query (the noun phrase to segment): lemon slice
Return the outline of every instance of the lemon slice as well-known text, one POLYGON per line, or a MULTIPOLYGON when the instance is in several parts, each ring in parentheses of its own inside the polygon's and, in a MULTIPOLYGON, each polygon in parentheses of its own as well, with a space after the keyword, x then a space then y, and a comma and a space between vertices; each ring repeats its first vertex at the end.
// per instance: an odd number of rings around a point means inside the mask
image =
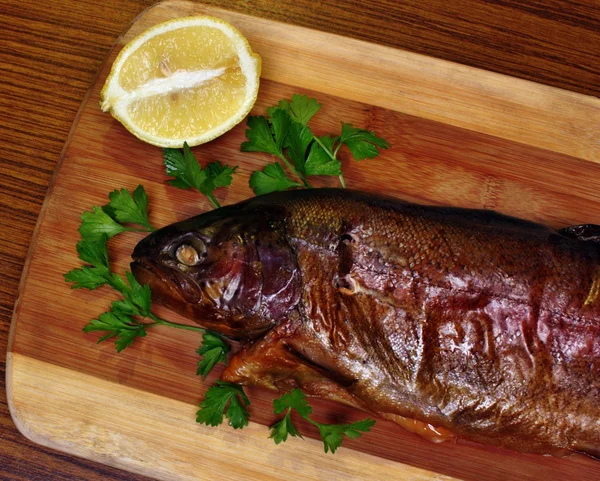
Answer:
POLYGON ((185 140, 191 146, 207 142, 226 132, 244 119, 256 101, 259 84, 261 60, 251 49, 246 39, 235 27, 217 18, 205 16, 198 16, 171 20, 152 27, 128 43, 117 57, 101 93, 101 109, 109 112, 131 132, 141 140, 160 147, 182 147, 185 140))

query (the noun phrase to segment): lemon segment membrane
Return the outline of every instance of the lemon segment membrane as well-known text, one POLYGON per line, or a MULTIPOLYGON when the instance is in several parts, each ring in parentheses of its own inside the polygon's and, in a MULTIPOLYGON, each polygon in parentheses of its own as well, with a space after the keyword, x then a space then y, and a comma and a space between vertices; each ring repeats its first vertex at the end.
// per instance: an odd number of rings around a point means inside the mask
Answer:
POLYGON ((259 83, 261 61, 259 56, 253 53, 246 39, 231 25, 212 17, 189 17, 166 22, 151 28, 125 46, 115 61, 101 94, 101 108, 108 111, 139 139, 163 147, 181 147, 186 140, 189 145, 197 145, 211 140, 229 130, 246 116, 256 101, 259 83))

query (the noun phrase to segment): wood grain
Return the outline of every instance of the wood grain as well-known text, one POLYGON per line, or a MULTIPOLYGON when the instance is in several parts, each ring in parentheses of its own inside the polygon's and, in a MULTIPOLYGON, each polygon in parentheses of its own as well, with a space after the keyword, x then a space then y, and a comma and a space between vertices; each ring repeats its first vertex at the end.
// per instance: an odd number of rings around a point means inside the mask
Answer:
MULTIPOLYGON (((355 189, 384 190, 395 196, 429 202, 494 208, 502 212, 562 225, 576 222, 580 218, 599 222, 595 181, 600 165, 587 155, 590 132, 585 129, 586 122, 598 116, 600 100, 513 79, 508 89, 506 77, 331 35, 179 1, 169 1, 148 11, 121 40, 121 44, 159 21, 196 13, 214 14, 238 26, 266 63, 256 113, 299 90, 317 97, 325 104, 313 126, 318 134, 335 129, 340 118, 379 132, 395 146, 385 155, 371 162, 368 176, 360 165, 346 161, 346 179, 355 189), (431 118, 431 97, 439 98, 442 91, 450 106, 468 102, 461 117, 441 111, 431 118), (517 143, 496 120, 508 108, 524 127, 517 143), (546 138, 561 138, 572 123, 580 126, 569 144, 550 149, 557 144, 538 144, 546 138), (372 68, 365 74, 363 51, 384 62, 383 74, 372 68), (569 122, 558 119, 564 97, 570 100, 569 122), (344 79, 328 68, 334 58, 347 70, 344 79), (525 178, 509 168, 516 158, 528 174, 525 178), (574 191, 571 184, 586 179, 586 188, 574 191), (582 197, 590 209, 580 209, 582 197)), ((162 479, 187 479, 189 466, 201 472, 206 459, 228 457, 231 469, 220 468, 225 479, 239 476, 233 457, 251 473, 250 460, 255 459, 265 476, 275 475, 279 466, 268 455, 267 442, 232 436, 223 448, 209 442, 212 430, 195 426, 193 422, 161 426, 160 432, 175 443, 178 450, 154 449, 156 409, 147 408, 157 396, 163 397, 174 416, 188 416, 206 388, 194 375, 196 339, 186 333, 158 331, 117 356, 110 345, 95 346, 81 331, 81 323, 105 310, 107 300, 94 292, 70 291, 62 281, 64 266, 77 266, 76 253, 69 246, 76 237, 80 211, 103 203, 107 192, 116 187, 132 187, 143 181, 152 199, 152 222, 160 226, 209 208, 195 193, 173 189, 164 183, 160 150, 140 143, 98 108, 99 92, 118 48, 114 50, 100 73, 74 127, 44 206, 15 313, 7 374, 10 407, 22 432, 46 445, 162 479), (108 407, 101 399, 115 395, 128 399, 120 405, 121 420, 108 427, 95 413, 108 407), (48 404, 40 407, 40 388, 31 380, 40 375, 45 379, 72 379, 71 387, 42 388, 48 404), (197 457, 197 443, 176 441, 181 434, 200 437, 204 457, 197 457), (141 447, 149 454, 145 462, 130 456, 141 447), (262 458, 251 450, 259 444, 262 458), (65 413, 64 405, 80 406, 65 413)), ((504 479, 508 473, 530 479, 553 476, 583 479, 599 473, 600 465, 582 457, 560 460, 511 453, 466 443, 434 446, 390 423, 380 422, 369 436, 347 443, 361 463, 362 474, 351 464, 338 463, 335 470, 327 466, 320 449, 310 443, 301 456, 296 448, 280 447, 278 460, 293 460, 299 467, 285 477, 319 478, 306 470, 316 464, 331 477, 362 478, 366 472, 388 473, 377 466, 386 459, 395 477, 409 476, 414 468, 432 478, 442 474, 467 479, 504 479)), ((251 171, 265 164, 267 157, 239 153, 245 126, 241 124, 225 135, 196 151, 201 160, 220 158, 241 166, 237 183, 219 194, 224 205, 244 199, 251 195, 246 182, 251 171)), ((273 421, 271 394, 252 389, 252 432, 273 421)), ((356 419, 361 413, 324 402, 314 402, 322 417, 343 421, 356 419)), ((111 243, 111 254, 120 270, 126 268, 134 240, 120 237, 111 243)), ((322 185, 332 184, 332 179, 321 179, 322 185)))
MULTIPOLYGON (((26 1, 4 2, 0 10, 3 26, 0 36, 1 78, 0 115, 3 177, 0 186, 0 213, 3 219, 0 234, 0 346, 6 346, 8 329, 18 283, 34 225, 55 165, 83 96, 115 38, 150 1, 114 0, 103 2, 56 0, 38 2, 26 1)), ((234 3, 220 1, 208 2, 240 11, 399 47, 592 95, 600 95, 600 80, 597 59, 600 52, 600 15, 597 1, 473 1, 365 2, 341 1, 321 2, 319 9, 307 0, 289 0, 274 2, 265 0, 234 3)), ((17 433, 9 417, 4 396, 0 396, 0 479, 139 479, 133 475, 34 446, 17 433)), ((588 189, 580 201, 584 210, 580 217, 587 218, 598 210, 585 199, 593 196, 594 185, 577 185, 578 162, 555 162, 555 171, 549 171, 546 179, 526 189, 527 199, 536 200, 537 192, 553 185, 553 175, 566 176, 568 182, 551 200, 558 208, 552 223, 563 223, 569 217, 564 207, 570 190, 588 189)), ((526 210, 514 194, 523 192, 523 178, 527 179, 527 162, 522 168, 519 157, 504 161, 507 177, 500 181, 489 176, 488 166, 476 175, 489 180, 479 192, 493 208, 500 199, 513 199, 513 211, 526 210)), ((439 156, 426 173, 439 175, 447 152, 451 150, 452 138, 431 147, 441 149, 439 156)), ((443 179, 430 185, 441 196, 454 193, 452 172, 448 172, 443 179)), ((406 136, 407 143, 417 152, 421 141, 419 124, 411 124, 406 136)), ((472 149, 484 157, 492 155, 483 145, 472 144, 472 149)), ((418 198, 427 198, 416 189, 409 195, 418 198)), ((454 172, 465 172, 458 161, 454 172)), ((451 201, 460 203, 462 199, 454 197, 451 201)), ((0 390, 4 387, 1 373, 0 390)))
MULTIPOLYGON (((106 464, 151 474, 161 479, 194 480, 199 478, 212 479, 199 473, 218 472, 223 480, 246 479, 276 480, 281 479, 299 479, 299 471, 303 479, 322 479, 324 473, 329 473, 328 479, 365 480, 388 480, 398 474, 397 463, 357 452, 341 449, 336 456, 321 456, 318 463, 306 463, 305 460, 321 449, 320 442, 308 439, 294 446, 294 456, 281 456, 281 449, 265 436, 264 427, 253 422, 244 430, 236 432, 225 426, 213 429, 189 429, 190 420, 194 415, 194 406, 162 396, 143 394, 129 387, 110 382, 28 358, 19 358, 18 354, 10 360, 17 370, 14 374, 14 389, 30 393, 30 398, 22 401, 39 409, 36 416, 42 423, 19 425, 36 442, 53 445, 57 436, 66 440, 62 448, 80 456, 97 459, 106 464), (150 424, 141 427, 134 418, 123 420, 122 413, 130 411, 132 406, 149 414, 150 424), (49 416, 45 408, 49 400, 55 403, 56 415, 49 416), (198 447, 207 445, 211 446, 201 457, 197 456, 198 447), (232 456, 232 445, 241 444, 245 447, 232 456), (90 405, 100 405, 101 409, 89 410, 90 405), (199 459, 190 463, 190 452, 199 459), (59 416, 59 412, 71 412, 70 416, 59 416), (160 439, 160 450, 155 443, 156 439, 160 439), (139 436, 142 429, 148 436, 139 436)), ((402 473, 406 479, 417 481, 432 480, 430 472, 417 468, 404 467, 402 473)), ((441 475, 434 478, 440 481, 452 479, 441 475)), ((15 403, 15 411, 21 410, 20 403, 15 403)))

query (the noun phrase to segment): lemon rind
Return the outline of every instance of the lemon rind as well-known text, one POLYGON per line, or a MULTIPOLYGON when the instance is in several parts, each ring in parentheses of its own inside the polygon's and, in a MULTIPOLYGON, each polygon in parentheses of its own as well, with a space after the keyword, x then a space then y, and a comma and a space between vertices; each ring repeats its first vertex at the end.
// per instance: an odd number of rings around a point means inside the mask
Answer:
POLYGON ((260 56, 253 52, 247 40, 239 30, 230 24, 218 18, 209 16, 193 16, 170 20, 151 27, 128 43, 119 54, 114 62, 109 75, 100 95, 102 111, 111 113, 125 128, 139 139, 150 144, 161 147, 180 148, 185 141, 191 146, 198 145, 212 140, 228 131, 241 122, 250 111, 256 101, 260 82, 261 60, 260 56), (132 121, 127 111, 127 103, 114 101, 128 92, 119 84, 118 73, 129 56, 148 40, 158 35, 174 30, 195 26, 205 26, 217 28, 222 32, 234 43, 239 59, 241 71, 246 79, 246 98, 237 111, 228 120, 209 130, 205 131, 195 137, 177 138, 157 136, 142 130, 132 121))

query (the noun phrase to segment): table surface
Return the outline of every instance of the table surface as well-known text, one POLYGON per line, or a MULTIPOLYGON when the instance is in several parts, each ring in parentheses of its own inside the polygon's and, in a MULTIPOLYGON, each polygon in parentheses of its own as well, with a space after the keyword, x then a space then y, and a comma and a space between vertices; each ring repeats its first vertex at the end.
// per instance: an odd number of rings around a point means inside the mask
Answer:
MULTIPOLYGON (((140 480, 144 478, 33 445, 18 432, 9 415, 5 392, 5 354, 12 313, 22 270, 35 224, 54 170, 74 119, 86 92, 114 41, 143 10, 156 2, 149 0, 45 0, 10 0, 2 2, 0 12, 3 27, 0 34, 0 150, 1 154, 0 207, 0 392, 0 480, 140 480)), ((590 95, 600 96, 600 2, 596 0, 411 0, 326 0, 316 3, 312 0, 249 0, 239 1, 213 0, 206 3, 245 13, 359 38, 522 78, 590 95)))

